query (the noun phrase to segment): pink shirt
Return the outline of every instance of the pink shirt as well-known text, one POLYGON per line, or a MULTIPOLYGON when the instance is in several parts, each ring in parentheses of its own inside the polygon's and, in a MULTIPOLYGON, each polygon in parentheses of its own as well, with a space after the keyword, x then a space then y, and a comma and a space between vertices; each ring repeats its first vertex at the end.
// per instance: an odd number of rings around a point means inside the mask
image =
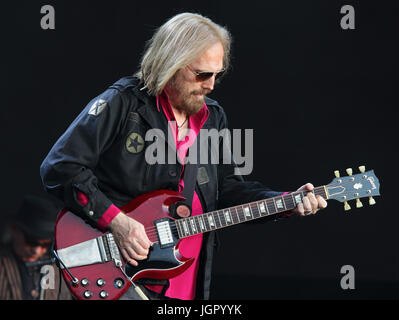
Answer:
MULTIPOLYGON (((180 240, 178 247, 179 251, 183 256, 195 259, 192 265, 183 273, 173 278, 169 279, 169 288, 165 291, 165 296, 172 298, 187 300, 191 300, 195 298, 196 285, 196 281, 199 264, 199 256, 202 244, 202 234, 198 234, 193 236, 180 240)), ((209 111, 205 103, 202 109, 194 115, 189 117, 187 126, 191 129, 185 139, 178 141, 178 127, 171 107, 165 92, 156 98, 158 110, 160 113, 160 104, 165 115, 169 122, 175 140, 177 153, 182 164, 187 152, 187 151, 194 141, 208 117, 209 111)), ((200 201, 196 192, 194 192, 192 204, 192 216, 203 214, 203 210, 200 201)), ((183 173, 183 169, 179 182, 179 193, 184 189, 183 173)), ((147 286, 148 288, 157 292, 161 292, 162 287, 158 286, 147 286)))

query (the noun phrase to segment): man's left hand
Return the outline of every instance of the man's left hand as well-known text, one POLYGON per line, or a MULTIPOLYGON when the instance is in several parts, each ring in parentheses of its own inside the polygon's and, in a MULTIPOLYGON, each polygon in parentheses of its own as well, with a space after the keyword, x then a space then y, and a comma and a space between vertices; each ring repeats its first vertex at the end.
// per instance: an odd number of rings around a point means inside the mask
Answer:
MULTIPOLYGON (((323 198, 319 195, 313 195, 315 194, 309 192, 302 200, 302 203, 299 203, 296 208, 292 210, 292 213, 295 213, 300 215, 301 216, 305 216, 309 215, 314 214, 319 210, 327 207, 327 203, 324 198, 323 198)), ((299 188, 297 191, 311 191, 315 188, 314 187, 311 183, 307 183, 299 188)))

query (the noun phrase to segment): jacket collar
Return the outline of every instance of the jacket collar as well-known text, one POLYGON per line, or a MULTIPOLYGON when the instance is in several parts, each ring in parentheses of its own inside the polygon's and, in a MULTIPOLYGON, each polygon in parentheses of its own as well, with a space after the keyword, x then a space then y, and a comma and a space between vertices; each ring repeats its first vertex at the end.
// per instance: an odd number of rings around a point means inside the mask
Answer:
POLYGON ((168 138, 169 131, 169 127, 168 122, 163 112, 158 112, 156 102, 156 97, 148 95, 146 91, 140 89, 140 84, 134 87, 133 90, 137 98, 141 100, 142 102, 138 108, 137 111, 143 119, 147 122, 150 127, 155 129, 159 129, 163 132, 165 136, 158 138, 165 139, 170 148, 176 152, 176 148, 175 143, 173 138, 168 138))

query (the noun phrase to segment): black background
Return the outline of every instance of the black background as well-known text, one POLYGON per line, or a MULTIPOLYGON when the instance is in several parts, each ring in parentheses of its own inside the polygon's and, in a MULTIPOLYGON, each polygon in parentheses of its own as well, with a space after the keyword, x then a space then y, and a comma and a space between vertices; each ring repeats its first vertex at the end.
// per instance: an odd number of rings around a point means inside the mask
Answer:
POLYGON ((185 11, 200 13, 229 28, 233 36, 233 68, 210 96, 218 101, 226 110, 231 128, 254 128, 254 169, 249 178, 259 180, 276 190, 291 191, 308 182, 318 185, 327 184, 334 178, 333 171, 338 169, 345 175, 345 168, 352 167, 356 174, 359 164, 374 170, 380 180, 382 197, 376 197, 377 204, 371 207, 363 200, 364 207, 344 212, 342 203, 329 200, 329 207, 315 216, 304 218, 296 217, 260 225, 241 225, 221 231, 221 250, 216 254, 212 298, 217 299, 333 299, 381 298, 397 299, 399 295, 398 215, 393 202, 397 174, 395 165, 397 106, 398 28, 397 17, 399 6, 387 1, 204 1, 193 2, 181 1, 31 1, 8 2, 2 6, 1 87, 1 121, 2 219, 9 217, 17 210, 25 193, 42 193, 39 166, 53 144, 88 102, 121 77, 136 71, 145 42, 151 37, 155 29, 173 15, 185 11), (341 6, 349 4, 355 7, 355 30, 343 30, 340 26, 341 6), (356 277, 356 290, 342 290, 340 268, 345 265, 353 265, 356 277), (46 4, 54 5, 56 30, 42 30, 40 8, 46 4))

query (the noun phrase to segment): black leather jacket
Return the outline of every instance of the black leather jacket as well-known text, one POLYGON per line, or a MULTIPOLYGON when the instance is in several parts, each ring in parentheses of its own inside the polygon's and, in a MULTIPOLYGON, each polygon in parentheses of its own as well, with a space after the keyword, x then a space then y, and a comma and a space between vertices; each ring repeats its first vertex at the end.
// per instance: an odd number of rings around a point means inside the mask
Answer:
MULTIPOLYGON (((67 208, 95 226, 98 220, 111 204, 121 207, 140 195, 159 189, 168 189, 177 191, 182 167, 178 160, 175 164, 148 164, 145 159, 145 150, 152 142, 143 140, 148 129, 159 128, 167 138, 168 123, 163 111, 159 112, 156 105, 156 99, 140 89, 139 80, 133 77, 125 77, 113 84, 104 92, 89 103, 55 144, 41 165, 40 172, 46 190, 62 200, 67 208), (81 205, 76 196, 77 189, 88 195, 89 203, 85 206, 81 205), (129 136, 137 142, 133 147, 129 146, 129 136)), ((267 198, 281 194, 271 190, 256 182, 244 181, 242 176, 234 174, 235 164, 213 164, 209 160, 207 164, 200 164, 196 188, 204 212, 267 198)), ((203 247, 200 258, 200 267, 197 283, 197 299, 209 299, 209 290, 211 277, 212 259, 215 240, 215 231, 204 235, 203 247)), ((206 103, 210 114, 202 129, 220 129, 227 128, 226 116, 223 109, 216 101, 206 98, 206 103)), ((209 143, 209 155, 213 146, 209 143)), ((173 148, 168 148, 168 152, 173 152, 173 148)), ((222 157, 223 151, 218 154, 222 157)))

